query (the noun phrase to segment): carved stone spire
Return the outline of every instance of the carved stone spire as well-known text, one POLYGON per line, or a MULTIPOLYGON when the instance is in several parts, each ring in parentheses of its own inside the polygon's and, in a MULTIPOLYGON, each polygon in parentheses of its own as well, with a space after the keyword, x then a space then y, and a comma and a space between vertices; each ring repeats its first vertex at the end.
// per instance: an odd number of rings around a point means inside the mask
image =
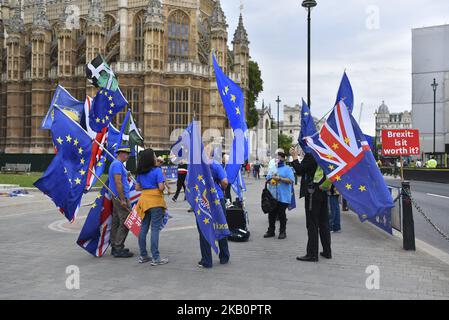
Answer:
POLYGON ((62 10, 62 12, 60 18, 60 23, 63 27, 68 26, 70 26, 70 21, 68 21, 69 18, 72 14, 71 9, 70 11, 71 1, 69 0, 64 0, 64 4, 62 10))
POLYGON ((220 0, 216 0, 215 3, 212 14, 211 21, 211 27, 214 28, 221 28, 226 30, 228 26, 226 22, 226 18, 223 11, 221 7, 220 0))
POLYGON ((242 14, 240 14, 238 27, 237 28, 234 34, 233 44, 241 44, 247 46, 249 45, 248 36, 248 35, 243 24, 243 19, 242 14))
POLYGON ((162 4, 160 0, 149 0, 145 17, 145 23, 147 26, 160 27, 162 28, 163 22, 163 9, 162 4))
POLYGON ((12 18, 10 19, 9 28, 10 32, 20 33, 24 31, 24 25, 21 13, 22 13, 22 1, 18 0, 14 9, 14 14, 12 18))
POLYGON ((34 17, 33 23, 33 27, 39 27, 47 29, 50 29, 50 25, 46 14, 46 0, 38 0, 38 5, 36 14, 34 17))
POLYGON ((103 11, 100 0, 91 0, 91 1, 88 12, 87 22, 89 26, 97 25, 101 27, 103 27, 103 23, 104 17, 103 11))

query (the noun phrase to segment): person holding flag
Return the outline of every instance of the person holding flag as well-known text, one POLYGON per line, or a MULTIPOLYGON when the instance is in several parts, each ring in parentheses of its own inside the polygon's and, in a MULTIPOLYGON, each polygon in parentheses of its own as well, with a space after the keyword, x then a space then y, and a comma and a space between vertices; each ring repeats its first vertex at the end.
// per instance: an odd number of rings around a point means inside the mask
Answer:
POLYGON ((112 198, 113 209, 112 214, 111 241, 112 249, 111 253, 114 257, 121 258, 129 258, 134 255, 124 246, 129 230, 125 225, 125 221, 130 212, 131 208, 129 193, 130 189, 128 181, 128 173, 124 165, 125 162, 129 159, 131 151, 130 147, 126 145, 120 145, 117 150, 117 157, 111 164, 109 170, 109 188, 114 194, 116 196, 112 198))

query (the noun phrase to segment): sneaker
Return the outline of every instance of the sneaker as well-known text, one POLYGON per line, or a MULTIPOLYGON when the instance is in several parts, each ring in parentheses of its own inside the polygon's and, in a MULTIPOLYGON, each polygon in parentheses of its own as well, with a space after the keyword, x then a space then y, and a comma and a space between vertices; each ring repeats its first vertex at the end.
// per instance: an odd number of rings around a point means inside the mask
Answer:
POLYGON ((163 258, 158 260, 153 260, 151 263, 152 267, 153 266, 163 265, 168 263, 168 259, 167 258, 163 258))
POLYGON ((146 257, 140 256, 138 260, 138 263, 146 263, 153 260, 151 259, 153 258, 146 256, 146 257))
POLYGON ((122 250, 115 253, 114 257, 119 258, 128 258, 133 257, 134 254, 133 253, 128 251, 128 252, 124 250, 122 250))
POLYGON ((200 262, 199 262, 197 266, 200 268, 205 269, 209 269, 213 267, 207 267, 200 262))

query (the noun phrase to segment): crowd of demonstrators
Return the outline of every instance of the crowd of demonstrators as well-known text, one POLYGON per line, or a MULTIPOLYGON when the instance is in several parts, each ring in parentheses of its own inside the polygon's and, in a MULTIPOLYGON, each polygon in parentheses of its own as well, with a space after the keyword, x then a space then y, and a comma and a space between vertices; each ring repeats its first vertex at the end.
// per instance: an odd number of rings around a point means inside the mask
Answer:
POLYGON ((268 238, 275 237, 275 224, 277 219, 279 219, 280 225, 278 239, 284 239, 287 237, 286 230, 287 219, 286 214, 286 210, 292 202, 292 191, 294 180, 294 175, 291 167, 287 166, 285 161, 286 159, 286 155, 283 149, 279 149, 276 151, 277 159, 277 164, 275 169, 267 175, 267 180, 269 181, 268 186, 269 191, 277 202, 274 210, 268 213, 269 226, 267 231, 264 236, 264 238, 268 238))
POLYGON ((138 215, 142 220, 141 229, 138 240, 140 252, 139 263, 144 263, 150 261, 152 266, 167 264, 169 259, 160 257, 159 246, 159 235, 166 211, 167 207, 164 198, 163 192, 166 187, 166 181, 159 163, 164 159, 156 159, 153 149, 146 149, 139 154, 137 173, 137 181, 136 190, 142 192, 136 207, 138 215), (146 245, 146 238, 151 225, 151 249, 152 257, 148 256, 146 245))

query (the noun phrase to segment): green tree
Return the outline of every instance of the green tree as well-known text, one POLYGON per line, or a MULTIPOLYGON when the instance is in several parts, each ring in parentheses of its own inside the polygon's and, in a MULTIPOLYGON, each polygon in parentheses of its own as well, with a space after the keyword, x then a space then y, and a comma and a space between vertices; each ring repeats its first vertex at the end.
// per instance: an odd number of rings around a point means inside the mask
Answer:
POLYGON ((250 60, 248 68, 249 81, 248 104, 248 110, 247 121, 248 129, 257 126, 258 122, 258 113, 256 107, 256 102, 258 99, 259 93, 263 91, 263 81, 261 77, 261 72, 259 68, 258 63, 250 60))
POLYGON ((293 139, 290 137, 284 134, 280 134, 279 137, 279 148, 282 148, 288 155, 289 153, 289 151, 293 144, 293 139))

